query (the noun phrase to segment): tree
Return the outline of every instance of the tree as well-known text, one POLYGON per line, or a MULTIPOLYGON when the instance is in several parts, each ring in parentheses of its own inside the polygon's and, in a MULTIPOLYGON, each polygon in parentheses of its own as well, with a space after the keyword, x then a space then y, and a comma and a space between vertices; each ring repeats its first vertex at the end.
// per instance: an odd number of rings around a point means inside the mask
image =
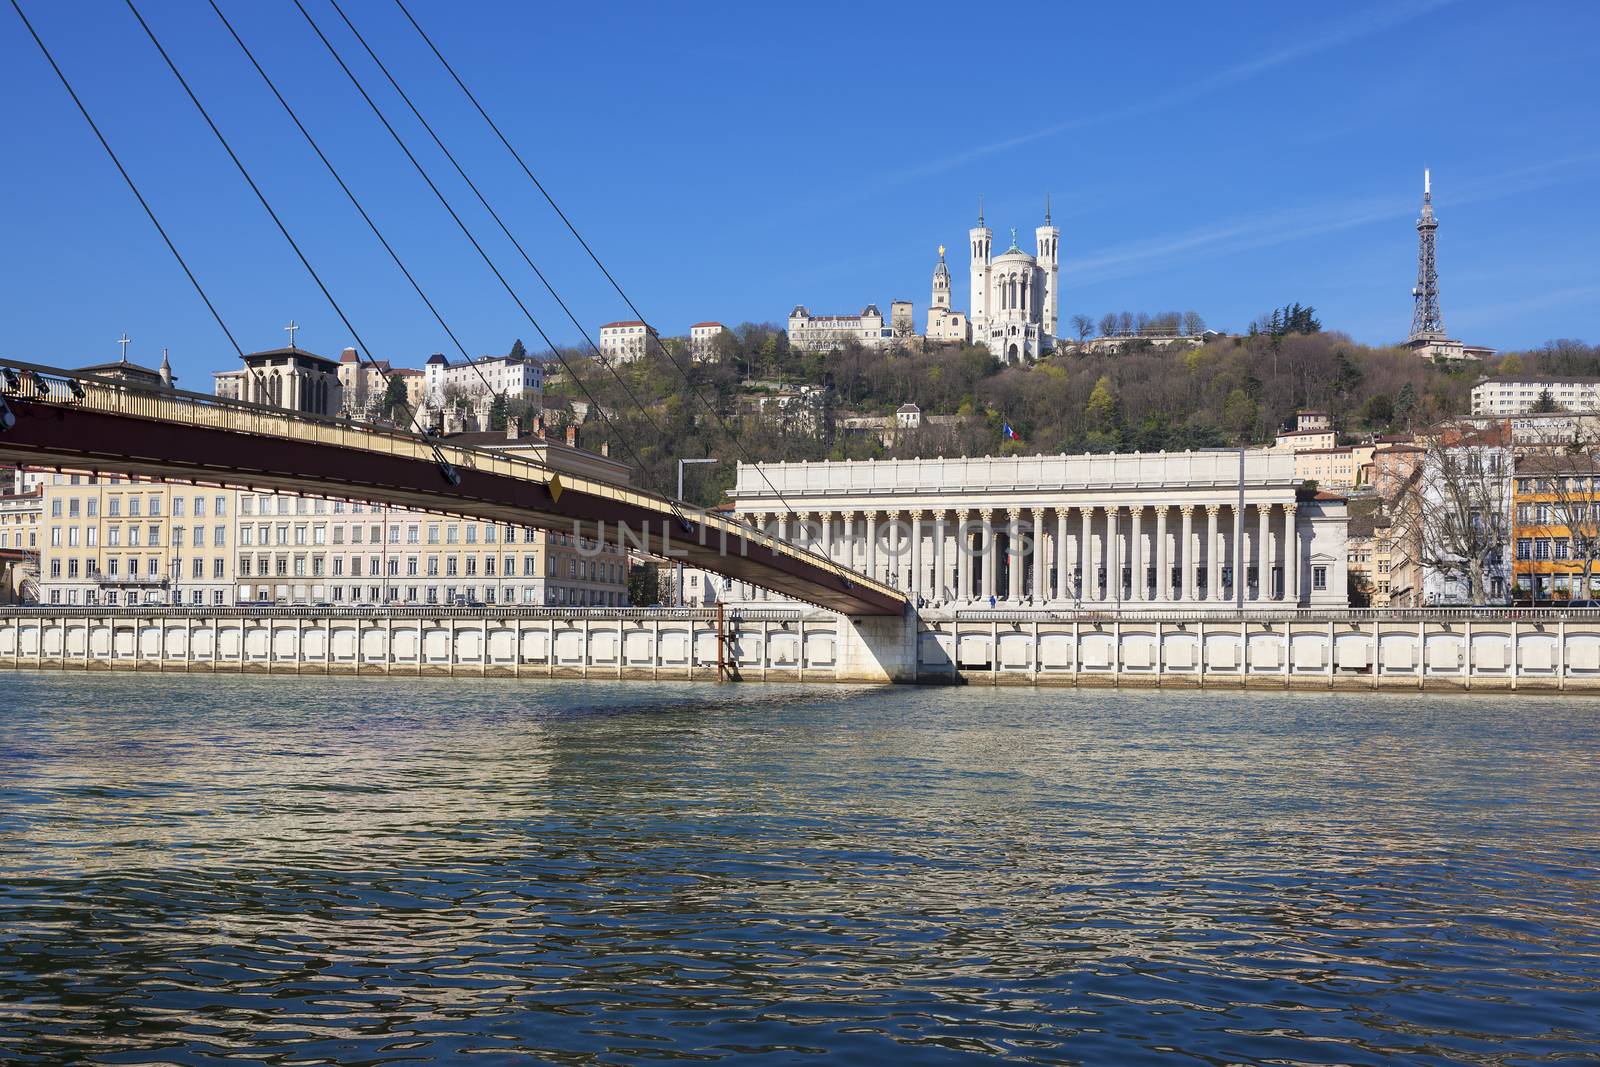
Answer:
POLYGON ((1541 390, 1530 410, 1534 413, 1554 413, 1563 410, 1561 406, 1554 398, 1547 387, 1541 390))
POLYGON ((1203 334, 1206 328, 1205 320, 1195 310, 1187 310, 1182 317, 1182 331, 1185 336, 1197 337, 1203 334))
POLYGON ((1111 337, 1115 335, 1117 331, 1118 320, 1115 313, 1107 313, 1100 318, 1098 325, 1100 336, 1105 337, 1111 337))
POLYGON ((508 402, 506 396, 502 393, 496 393, 492 399, 488 410, 490 430, 503 431, 506 427, 508 412, 508 402))
POLYGON ((1247 441, 1259 418, 1259 408, 1255 401, 1241 388, 1235 387, 1228 395, 1222 408, 1222 425, 1240 442, 1247 441))
POLYGON ((509 358, 514 359, 523 359, 527 358, 527 353, 522 341, 519 337, 514 342, 509 353, 509 358))
POLYGON ((1368 577, 1363 573, 1352 570, 1347 572, 1347 589, 1349 606, 1359 608, 1367 608, 1372 606, 1372 588, 1368 577))
POLYGON ((1437 437, 1431 440, 1407 492, 1402 495, 1403 525, 1413 531, 1415 549, 1422 566, 1446 581, 1466 579, 1468 601, 1475 606, 1487 603, 1490 593, 1490 574, 1503 560, 1509 535, 1510 461, 1504 449, 1487 440, 1450 441, 1437 437))
POLYGON ((1495 368, 1495 375, 1500 376, 1508 376, 1519 375, 1525 372, 1524 362, 1521 356, 1515 353, 1510 353, 1500 359, 1495 368))
POLYGON ((1416 406, 1417 400, 1416 391, 1410 382, 1406 382, 1395 397, 1392 407, 1393 418, 1397 421, 1403 423, 1409 428, 1411 416, 1416 406))
POLYGON ((653 563, 643 563, 632 566, 629 570, 627 581, 627 593, 629 604, 636 607, 656 605, 660 603, 660 589, 659 566, 653 563))
POLYGON ((1094 331, 1094 325, 1091 319, 1085 315, 1080 313, 1073 316, 1071 322, 1080 344, 1094 331))
POLYGON ((1395 420, 1394 401, 1386 394, 1378 393, 1371 395, 1362 407, 1360 417, 1362 422, 1369 427, 1376 429, 1388 427, 1395 420))
POLYGON ((1101 432, 1105 432, 1115 429, 1121 422, 1121 409, 1114 392, 1110 378, 1106 376, 1100 376, 1085 406, 1085 418, 1091 429, 1101 432))
POLYGON ((397 377, 388 379, 384 395, 380 401, 380 411, 385 418, 396 424, 409 422, 409 406, 407 390, 403 379, 397 377))
POLYGON ((1568 556, 1572 562, 1581 565, 1578 587, 1572 595, 1584 599, 1593 599, 1592 581, 1600 555, 1600 512, 1597 507, 1594 479, 1600 468, 1596 453, 1600 450, 1600 442, 1575 436, 1569 454, 1557 456, 1530 456, 1518 461, 1516 477, 1534 476, 1539 496, 1549 498, 1549 523, 1543 514, 1535 514, 1535 525, 1564 527, 1568 543, 1568 556))
POLYGON ((1121 311, 1117 317, 1117 331, 1121 336, 1130 337, 1134 335, 1135 317, 1130 311, 1121 311))

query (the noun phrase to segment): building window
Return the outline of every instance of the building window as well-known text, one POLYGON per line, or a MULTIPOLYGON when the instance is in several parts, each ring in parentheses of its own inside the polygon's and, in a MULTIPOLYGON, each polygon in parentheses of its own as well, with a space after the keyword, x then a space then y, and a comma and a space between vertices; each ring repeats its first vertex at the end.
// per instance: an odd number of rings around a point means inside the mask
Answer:
POLYGON ((1532 555, 1532 538, 1519 538, 1516 542, 1516 559, 1525 561, 1530 559, 1532 555))
POLYGON ((1540 538, 1535 540, 1535 559, 1543 561, 1551 559, 1552 549, 1552 541, 1548 538, 1540 538))

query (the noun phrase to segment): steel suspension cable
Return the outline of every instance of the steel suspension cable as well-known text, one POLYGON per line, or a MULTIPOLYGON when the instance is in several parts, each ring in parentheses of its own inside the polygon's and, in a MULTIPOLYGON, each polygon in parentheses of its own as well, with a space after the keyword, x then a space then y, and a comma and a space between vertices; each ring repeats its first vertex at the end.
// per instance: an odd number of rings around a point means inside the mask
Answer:
MULTIPOLYGON (((21 7, 18 0, 10 0, 13 8, 99 142, 213 318, 243 363, 245 354, 242 347, 168 233, 111 145, 21 7)), ((265 381, 256 369, 245 363, 246 369, 250 371, 265 391, 265 381)))
MULTIPOLYGON (((399 256, 312 135, 220 8, 215 0, 208 0, 211 7, 325 167, 355 208, 379 242, 467 362, 473 362, 467 350, 399 256)), ((380 365, 376 365, 387 389, 390 379, 388 373, 380 365)), ((410 410, 415 423, 416 414, 408 402, 404 406, 410 410)))
MULTIPOLYGON (((528 179, 543 197, 638 320, 647 322, 643 314, 554 199, 501 129, 409 10, 403 0, 394 0, 397 6, 466 97, 514 159, 528 179)), ((669 362, 689 386, 692 393, 709 412, 726 435, 751 464, 791 517, 796 513, 717 410, 694 385, 687 373, 662 345, 669 362)))
MULTIPOLYGON (((628 436, 619 431, 611 418, 561 354, 542 326, 474 235, 390 122, 300 0, 292 1, 325 47, 428 186, 542 339, 590 402, 592 407, 605 421, 642 471, 645 465, 628 436)), ((640 410, 659 436, 665 435, 640 405, 640 410)))
MULTIPOLYGON (((373 364, 377 363, 370 350, 341 307, 245 166, 135 5, 133 0, 124 0, 127 6, 242 176, 351 335, 373 364)), ((447 478, 453 476, 454 472, 437 447, 429 438, 436 460, 447 469, 447 478)), ((412 422, 420 437, 428 438, 412 410, 412 422)))

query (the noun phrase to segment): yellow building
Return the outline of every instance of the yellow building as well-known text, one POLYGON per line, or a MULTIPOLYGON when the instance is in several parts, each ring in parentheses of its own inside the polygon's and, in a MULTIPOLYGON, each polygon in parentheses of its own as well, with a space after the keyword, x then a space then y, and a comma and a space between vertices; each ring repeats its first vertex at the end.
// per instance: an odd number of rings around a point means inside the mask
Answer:
POLYGON ((1555 601, 1600 599, 1600 520, 1600 464, 1587 455, 1538 455, 1519 457, 1513 482, 1512 565, 1513 596, 1518 600, 1555 601), (1585 589, 1585 570, 1590 571, 1585 589))

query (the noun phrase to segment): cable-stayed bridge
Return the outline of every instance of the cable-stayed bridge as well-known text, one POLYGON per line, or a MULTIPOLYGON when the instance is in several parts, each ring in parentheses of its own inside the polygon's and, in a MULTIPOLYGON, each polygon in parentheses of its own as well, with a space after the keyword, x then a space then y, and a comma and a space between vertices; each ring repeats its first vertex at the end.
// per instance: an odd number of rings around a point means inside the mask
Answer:
POLYGON ((0 461, 350 499, 460 515, 495 522, 578 534, 735 578, 805 602, 854 616, 901 616, 908 604, 904 594, 814 553, 716 514, 631 487, 585 478, 512 453, 450 445, 430 437, 176 390, 149 390, 76 372, 13 361, 0 361, 0 395, 10 417, 0 417, 0 461))

